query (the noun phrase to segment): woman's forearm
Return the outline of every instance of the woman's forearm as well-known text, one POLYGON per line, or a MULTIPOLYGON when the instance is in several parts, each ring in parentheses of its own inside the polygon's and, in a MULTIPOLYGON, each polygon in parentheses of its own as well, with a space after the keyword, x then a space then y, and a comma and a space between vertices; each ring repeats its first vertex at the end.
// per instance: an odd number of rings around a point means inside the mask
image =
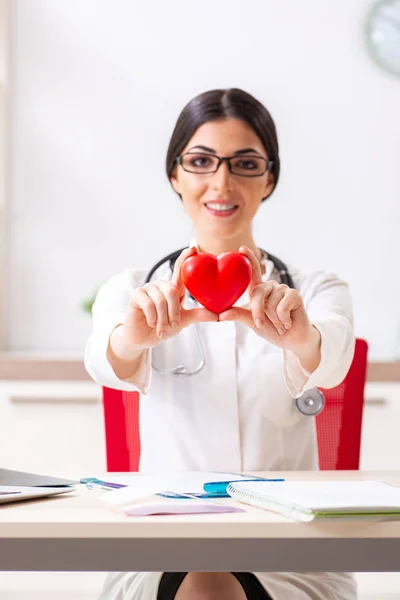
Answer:
POLYGON ((295 348, 293 350, 301 365, 307 372, 312 373, 316 370, 320 363, 321 359, 321 336, 318 330, 315 326, 311 325, 310 328, 310 336, 302 345, 295 348))
POLYGON ((119 325, 111 333, 106 355, 109 362, 114 372, 119 379, 124 380, 134 377, 140 365, 144 350, 141 348, 129 347, 124 343, 123 336, 123 325, 119 325))

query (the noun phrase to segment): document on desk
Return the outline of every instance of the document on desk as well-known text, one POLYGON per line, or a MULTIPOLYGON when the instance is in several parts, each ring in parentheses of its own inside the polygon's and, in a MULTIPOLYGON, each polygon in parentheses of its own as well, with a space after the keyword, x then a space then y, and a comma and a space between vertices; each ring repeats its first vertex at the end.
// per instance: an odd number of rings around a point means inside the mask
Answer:
POLYGON ((107 482, 133 487, 140 493, 153 493, 165 490, 179 494, 190 494, 205 495, 205 489, 210 483, 225 482, 227 487, 228 482, 233 481, 259 480, 260 478, 256 476, 243 474, 218 472, 196 471, 189 471, 177 472, 173 472, 146 474, 127 474, 119 476, 105 476, 107 482))
POLYGON ((204 485, 211 482, 246 481, 250 478, 258 479, 255 477, 234 473, 193 471, 188 472, 175 472, 145 475, 137 474, 117 476, 106 476, 107 482, 111 484, 118 484, 126 486, 105 493, 100 496, 100 500, 110 509, 130 515, 142 516, 156 514, 183 514, 243 512, 243 508, 215 501, 215 497, 230 497, 224 493, 205 492, 204 485))
POLYGON ((180 514, 222 513, 245 512, 243 508, 209 499, 201 499, 189 494, 179 495, 163 489, 162 493, 154 493, 146 494, 140 493, 131 486, 107 492, 100 496, 100 500, 107 508, 131 516, 140 516, 180 514))

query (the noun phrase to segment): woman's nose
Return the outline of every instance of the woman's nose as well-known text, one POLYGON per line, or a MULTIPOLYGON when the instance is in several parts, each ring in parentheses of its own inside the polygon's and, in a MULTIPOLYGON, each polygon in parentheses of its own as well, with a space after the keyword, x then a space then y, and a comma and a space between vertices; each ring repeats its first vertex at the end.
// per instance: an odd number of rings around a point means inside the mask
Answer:
POLYGON ((227 191, 232 191, 233 187, 233 181, 232 174, 230 173, 228 165, 226 161, 223 161, 216 172, 212 174, 212 178, 211 185, 213 189, 218 190, 222 192, 227 191))

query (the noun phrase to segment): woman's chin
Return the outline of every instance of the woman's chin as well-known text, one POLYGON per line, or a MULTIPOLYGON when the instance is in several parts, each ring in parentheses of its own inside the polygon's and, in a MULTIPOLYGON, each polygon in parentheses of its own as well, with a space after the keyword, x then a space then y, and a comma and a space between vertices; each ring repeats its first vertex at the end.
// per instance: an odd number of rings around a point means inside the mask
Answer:
POLYGON ((218 224, 207 228, 207 234, 208 236, 221 241, 228 241, 232 239, 240 236, 240 231, 237 227, 233 227, 231 223, 230 227, 228 224, 218 224))

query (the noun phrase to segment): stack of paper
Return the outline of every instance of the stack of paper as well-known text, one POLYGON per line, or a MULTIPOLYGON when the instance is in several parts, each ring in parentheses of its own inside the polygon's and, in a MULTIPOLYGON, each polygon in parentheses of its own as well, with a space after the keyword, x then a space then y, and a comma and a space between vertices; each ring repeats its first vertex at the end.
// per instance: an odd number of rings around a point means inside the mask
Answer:
POLYGON ((109 508, 118 512, 133 516, 141 516, 169 514, 184 514, 217 513, 242 512, 244 509, 231 505, 207 499, 202 500, 193 496, 181 497, 169 497, 166 495, 160 495, 156 493, 147 495, 139 495, 134 491, 132 487, 127 487, 105 493, 100 499, 109 508))
POLYGON ((380 481, 315 481, 311 482, 289 481, 278 483, 262 481, 240 482, 229 484, 227 490, 229 495, 242 502, 279 513, 297 520, 308 521, 324 518, 398 519, 400 518, 400 488, 380 481))
POLYGON ((156 514, 220 513, 235 512, 243 512, 245 509, 214 500, 212 493, 205 493, 204 486, 211 482, 224 482, 242 480, 248 480, 249 476, 228 473, 195 471, 197 472, 176 472, 163 474, 145 475, 136 474, 110 477, 106 477, 109 482, 123 484, 125 487, 104 493, 99 499, 109 508, 128 515, 142 516, 156 514))

